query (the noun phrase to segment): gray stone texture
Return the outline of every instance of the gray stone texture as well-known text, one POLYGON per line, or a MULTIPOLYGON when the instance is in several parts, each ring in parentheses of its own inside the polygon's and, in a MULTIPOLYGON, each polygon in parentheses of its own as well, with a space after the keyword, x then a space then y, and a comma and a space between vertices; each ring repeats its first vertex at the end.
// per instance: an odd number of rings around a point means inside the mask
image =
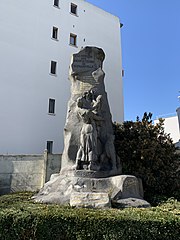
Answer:
MULTIPOLYGON (((104 200, 101 201, 104 202, 104 207, 107 207, 107 202, 105 199, 107 194, 110 200, 117 203, 121 199, 130 198, 134 198, 143 199, 143 193, 141 180, 140 180, 133 176, 129 175, 122 175, 103 178, 91 178, 70 176, 58 174, 54 174, 56 175, 52 175, 50 181, 46 183, 40 191, 34 198, 36 202, 48 203, 65 204, 70 204, 75 205, 75 197, 71 197, 71 195, 75 196, 79 196, 79 200, 77 202, 77 206, 82 206, 86 207, 87 205, 86 201, 89 199, 93 200, 93 198, 82 197, 90 193, 97 193, 97 196, 101 196, 103 193, 104 200), (80 201, 81 197, 83 201, 80 201)), ((96 202, 89 202, 89 207, 97 203, 96 202)), ((92 194, 87 196, 93 196, 92 194)), ((101 208, 103 205, 101 203, 101 208)))
POLYGON ((75 192, 71 194, 70 199, 70 205, 73 207, 78 207, 95 208, 107 208, 111 207, 111 202, 108 193, 104 193, 86 192, 75 192))
POLYGON ((116 175, 121 173, 121 167, 119 158, 116 154, 114 146, 114 139, 111 115, 107 98, 107 95, 105 91, 104 80, 105 74, 102 69, 103 62, 105 57, 103 50, 95 47, 86 47, 78 53, 73 55, 71 60, 69 76, 71 83, 71 96, 69 101, 66 121, 64 131, 64 149, 62 157, 62 172, 64 169, 85 170, 91 170, 97 172, 111 172, 112 175, 116 175))
POLYGON ((142 199, 134 198, 124 198, 126 199, 121 199, 112 201, 112 203, 113 207, 118 208, 130 208, 128 207, 135 208, 148 208, 152 206, 146 201, 142 199))

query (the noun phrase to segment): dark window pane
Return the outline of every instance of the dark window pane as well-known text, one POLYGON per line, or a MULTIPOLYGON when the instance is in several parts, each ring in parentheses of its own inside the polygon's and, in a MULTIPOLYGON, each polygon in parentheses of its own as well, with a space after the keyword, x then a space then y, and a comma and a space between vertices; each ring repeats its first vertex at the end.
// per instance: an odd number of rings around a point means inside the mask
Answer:
POLYGON ((51 61, 51 74, 56 74, 56 70, 57 62, 53 61, 51 61))
POLYGON ((71 4, 71 13, 75 14, 76 16, 77 12, 77 5, 73 4, 71 4))
POLYGON ((59 0, 54 0, 54 6, 60 7, 59 6, 59 0))
POLYGON ((52 38, 57 39, 58 37, 58 28, 54 27, 53 26, 52 38))
POLYGON ((53 141, 47 141, 47 151, 48 153, 52 153, 53 149, 53 141))
POLYGON ((50 114, 54 114, 55 112, 55 99, 49 99, 49 112, 50 114))

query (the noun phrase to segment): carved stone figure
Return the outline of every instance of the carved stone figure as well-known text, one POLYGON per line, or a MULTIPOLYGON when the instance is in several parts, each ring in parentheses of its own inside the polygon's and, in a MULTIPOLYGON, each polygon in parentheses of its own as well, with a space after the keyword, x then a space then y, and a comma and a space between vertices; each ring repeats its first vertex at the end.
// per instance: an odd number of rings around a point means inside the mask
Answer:
POLYGON ((77 153, 76 160, 76 169, 82 169, 81 162, 85 164, 86 165, 85 169, 94 170, 92 169, 93 163, 95 163, 97 160, 97 134, 95 122, 91 118, 89 115, 90 112, 86 111, 83 111, 85 112, 81 115, 83 122, 83 124, 80 135, 80 144, 79 149, 77 153))
POLYGON ((99 171, 100 167, 98 163, 98 143, 97 145, 98 137, 98 126, 101 126, 100 125, 99 121, 103 121, 103 119, 100 115, 100 106, 102 95, 100 95, 95 99, 94 100, 94 95, 92 91, 84 92, 83 96, 77 99, 77 112, 82 120, 82 127, 80 135, 80 143, 76 158, 76 165, 73 167, 78 170, 81 169, 85 169, 99 171))

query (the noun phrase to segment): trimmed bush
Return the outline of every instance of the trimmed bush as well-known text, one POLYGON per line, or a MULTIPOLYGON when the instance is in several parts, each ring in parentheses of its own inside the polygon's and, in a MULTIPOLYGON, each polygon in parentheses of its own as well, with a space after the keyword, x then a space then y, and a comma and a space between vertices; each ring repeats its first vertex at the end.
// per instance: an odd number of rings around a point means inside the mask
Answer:
POLYGON ((32 194, 25 193, 2 196, 0 198, 0 239, 3 240, 44 240, 104 240, 132 240, 136 239, 141 240, 156 240, 160 239, 165 240, 176 240, 180 239, 179 231, 180 227, 180 220, 179 216, 180 212, 180 203, 172 199, 158 207, 147 209, 126 209, 122 210, 112 209, 106 210, 80 209, 60 206, 56 205, 36 204, 29 200, 32 194))

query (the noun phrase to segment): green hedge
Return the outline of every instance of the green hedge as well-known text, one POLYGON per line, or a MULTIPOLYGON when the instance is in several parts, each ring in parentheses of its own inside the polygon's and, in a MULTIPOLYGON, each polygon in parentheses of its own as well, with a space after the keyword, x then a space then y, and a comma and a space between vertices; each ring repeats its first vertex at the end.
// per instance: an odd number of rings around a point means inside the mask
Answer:
POLYGON ((180 203, 174 200, 172 200, 165 204, 155 208, 143 209, 125 209, 121 210, 113 209, 105 210, 79 209, 54 205, 36 204, 29 200, 32 194, 25 193, 2 196, 0 198, 0 240, 33 240, 37 239, 42 240, 44 239, 49 240, 84 240, 88 239, 95 240, 128 240, 133 239, 144 240, 156 240, 160 239, 165 240, 176 240, 180 239, 179 228, 180 230, 180 203))

